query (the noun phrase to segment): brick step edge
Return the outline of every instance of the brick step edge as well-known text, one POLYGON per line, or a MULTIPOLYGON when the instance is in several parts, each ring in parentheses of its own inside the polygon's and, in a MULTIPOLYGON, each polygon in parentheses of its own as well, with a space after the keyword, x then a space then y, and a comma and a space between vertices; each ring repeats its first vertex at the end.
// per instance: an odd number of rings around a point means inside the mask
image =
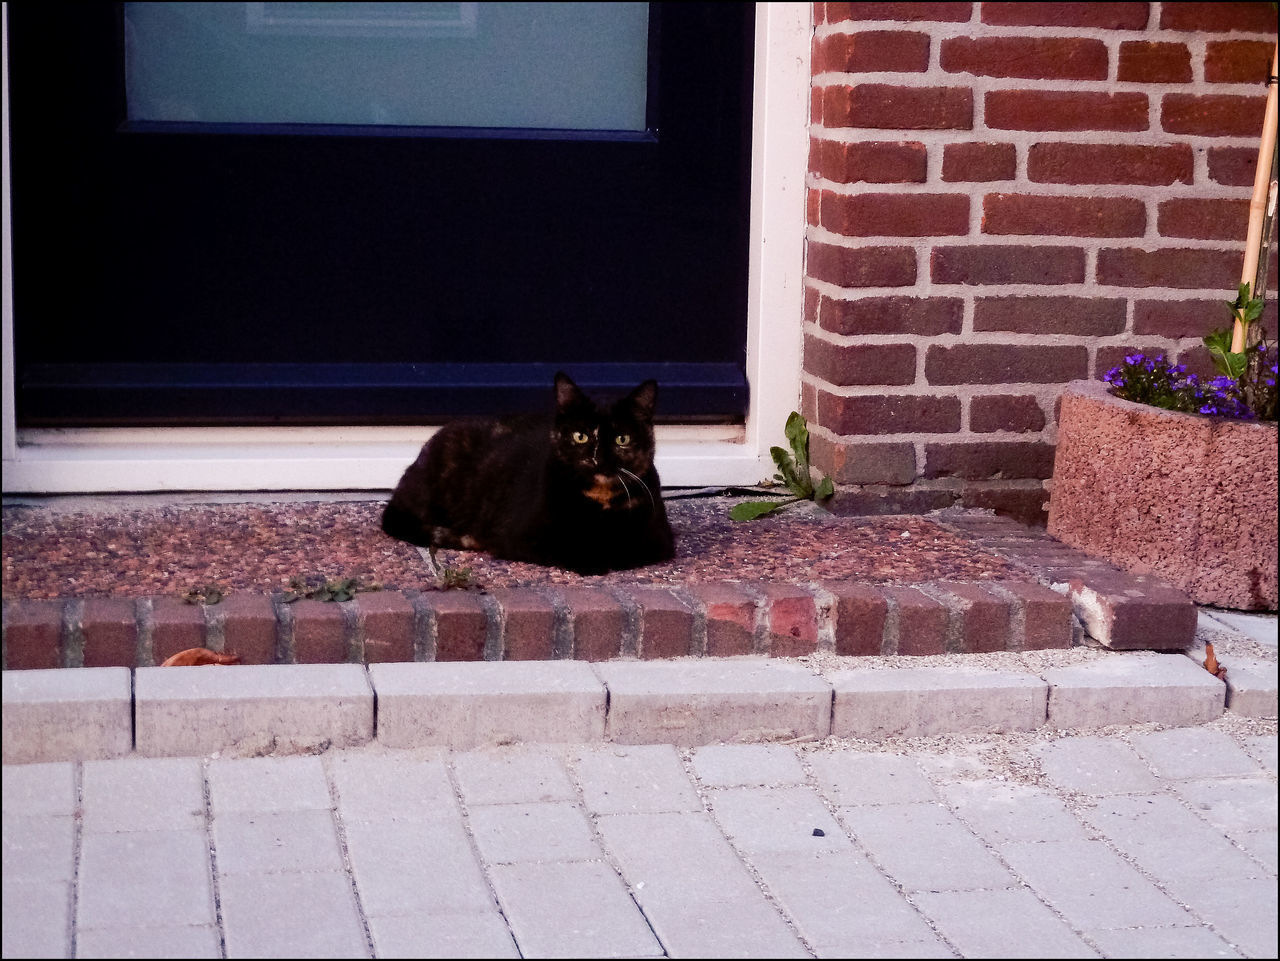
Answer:
POLYGON ((171 596, 116 599, 5 600, 3 607, 3 668, 154 667, 176 652, 195 647, 236 654, 244 664, 352 663, 640 658, 743 655, 798 656, 823 651, 844 655, 919 655, 1069 648, 1082 639, 1070 596, 1030 580, 980 583, 938 581, 907 586, 828 581, 810 583, 724 582, 670 586, 619 586, 366 592, 347 602, 285 601, 278 595, 230 595, 215 605, 193 605, 171 596))

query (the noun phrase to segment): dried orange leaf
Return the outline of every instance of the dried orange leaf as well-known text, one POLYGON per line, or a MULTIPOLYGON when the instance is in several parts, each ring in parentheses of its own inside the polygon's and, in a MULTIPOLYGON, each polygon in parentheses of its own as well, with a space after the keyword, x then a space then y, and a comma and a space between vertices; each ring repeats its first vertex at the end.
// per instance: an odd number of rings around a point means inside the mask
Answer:
POLYGON ((204 648, 192 648, 174 654, 165 660, 161 666, 192 666, 240 664, 240 658, 233 653, 224 654, 204 648))
POLYGON ((1204 666, 1206 670, 1220 679, 1225 680, 1226 672, 1226 668, 1220 664, 1216 658, 1212 643, 1205 643, 1206 657, 1204 662, 1204 666))

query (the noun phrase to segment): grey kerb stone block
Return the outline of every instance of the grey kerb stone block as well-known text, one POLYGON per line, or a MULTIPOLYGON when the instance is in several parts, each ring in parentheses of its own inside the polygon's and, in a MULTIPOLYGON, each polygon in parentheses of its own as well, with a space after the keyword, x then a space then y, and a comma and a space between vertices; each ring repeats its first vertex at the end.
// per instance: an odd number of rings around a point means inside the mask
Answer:
POLYGON ((213 666, 139 668, 136 673, 136 743, 138 753, 149 756, 190 756, 226 751, 238 754, 293 753, 314 749, 350 746, 371 741, 374 731, 374 698, 363 666, 351 664, 297 665, 213 666))
POLYGON ((824 738, 831 732, 831 685, 799 665, 757 658, 689 659, 647 662, 612 661, 593 665, 609 689, 608 740, 626 744, 668 743, 680 746, 697 746, 721 741, 744 742, 803 737, 824 738))
POLYGON ((1225 707, 1225 683, 1182 654, 1125 653, 1077 665, 1046 670, 1042 675, 1050 686, 1048 705, 1048 724, 1060 728, 1089 727, 1152 722, 1175 726, 1188 726, 1206 722, 1220 715, 1225 707))
POLYGON ((123 667, 21 670, 3 671, 3 764, 111 758, 129 753, 133 745, 130 670, 123 667))
POLYGON ((944 668, 856 669, 834 673, 831 678, 834 689, 832 735, 877 740, 889 737, 931 736, 949 733, 987 733, 1034 730, 1046 721, 1048 686, 1041 678, 1025 673, 944 668))
POLYGON ((585 661, 554 661, 392 663, 371 665, 369 671, 378 699, 378 740, 390 747, 437 745, 466 750, 480 745, 522 742, 567 743, 601 740, 605 727, 606 692, 585 661))

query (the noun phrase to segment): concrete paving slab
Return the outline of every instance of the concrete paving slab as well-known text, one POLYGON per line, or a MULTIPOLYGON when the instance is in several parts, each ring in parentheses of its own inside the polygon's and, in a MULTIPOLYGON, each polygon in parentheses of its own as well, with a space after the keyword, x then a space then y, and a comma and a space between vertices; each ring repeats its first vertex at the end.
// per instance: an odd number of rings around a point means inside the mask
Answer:
POLYGON ((1244 956, 1235 950, 1221 937, 1208 928, 1176 927, 1123 928, 1091 932, 1091 938, 1103 953, 1103 957, 1116 958, 1239 958, 1244 956))
POLYGON ((236 758, 213 758, 209 760, 207 776, 211 807, 215 817, 234 812, 272 812, 313 810, 328 811, 332 805, 322 764, 318 756, 298 757, 236 758))
POLYGON ((1229 878, 1249 877, 1251 872, 1261 873, 1261 868, 1235 847, 1214 827, 1191 812, 1176 798, 1162 794, 1106 797, 1083 813, 1084 819, 1166 890, 1194 907, 1198 889, 1212 882, 1224 882, 1229 878))
POLYGON ((157 922, 181 925, 205 925, 216 923, 208 840, 204 828, 194 829, 99 833, 86 833, 82 839, 79 871, 81 892, 76 902, 76 925, 83 928, 122 927, 144 927, 157 922))
POLYGON ((368 918, 377 958, 462 959, 521 958, 503 915, 495 908, 484 913, 416 913, 411 915, 368 918))
POLYGON ((1272 958, 1277 956, 1277 944, 1280 939, 1278 927, 1276 878, 1272 876, 1238 879, 1233 882, 1203 885, 1195 894, 1195 900, 1190 903, 1197 915, 1212 925, 1214 929, 1246 956, 1256 958, 1272 958))
POLYGON ((1248 754, 1262 765, 1264 769, 1275 775, 1280 768, 1280 741, 1275 734, 1259 734, 1257 735, 1247 735, 1241 738, 1242 745, 1248 754))
POLYGON ((914 759, 881 753, 851 751, 828 753, 815 753, 808 758, 816 780, 828 798, 838 805, 937 802, 936 792, 914 759))
POLYGON ((215 925, 161 925, 143 928, 115 928, 87 929, 79 932, 77 939, 77 956, 87 958, 222 958, 220 937, 215 925))
POLYGON ((936 803, 913 803, 892 805, 865 805, 837 808, 837 815, 856 840, 889 877, 909 892, 1008 887, 1015 883, 1014 878, 954 814, 936 803))
POLYGON ((1135 735, 1129 742, 1157 776, 1166 779, 1176 779, 1254 775, 1259 774, 1259 766, 1232 737, 1221 731, 1199 728, 1176 728, 1167 730, 1135 735))
POLYGON ((358 822, 346 824, 346 838, 353 876, 367 917, 395 917, 423 913, 484 913, 497 909, 460 815, 455 819, 358 822))
POLYGON ((1041 675, 1050 685, 1048 701, 1048 725, 1058 728, 1075 728, 1152 722, 1173 726, 1195 725, 1220 716, 1225 706, 1225 684, 1181 654, 1118 653, 1113 656, 1076 665, 1045 670, 1041 675))
POLYGON ((14 879, 29 881, 72 881, 75 873, 76 825, 71 816, 6 815, 2 865, 5 882, 14 879))
POLYGON ((832 958, 945 957, 951 953, 926 922, 889 881, 850 843, 845 849, 817 855, 788 853, 762 854, 750 858, 753 868, 818 957, 832 958))
POLYGON ((1118 855, 1102 840, 1085 840, 1016 842, 998 846, 999 854, 1033 891, 1060 914, 1078 931, 1089 937, 1095 932, 1123 928, 1159 927, 1197 924, 1194 917, 1140 873, 1138 869, 1118 855))
POLYGON ((370 957, 370 952, 349 881, 342 873, 283 873, 266 876, 252 873, 226 876, 221 881, 220 889, 227 957, 235 958, 370 957))
POLYGON ((372 755, 348 754, 334 758, 329 768, 338 798, 338 809, 344 821, 427 821, 437 819, 460 819, 461 815, 444 758, 423 760, 405 758, 398 752, 372 755))
POLYGON ((2 810, 4 815, 73 815, 78 807, 76 766, 69 762, 47 762, 8 766, 0 780, 0 793, 2 797, 2 810))
POLYGON ((302 665, 265 665, 139 668, 136 673, 135 700, 137 752, 147 756, 190 756, 222 752, 242 755, 304 753, 318 749, 356 745, 372 739, 374 723, 373 695, 363 667, 349 664, 310 664, 302 665))
POLYGON ((1198 816, 1221 830, 1234 839, 1240 834, 1256 831, 1261 825, 1276 825, 1278 816, 1276 787, 1274 783, 1256 778, 1216 778, 1200 780, 1186 780, 1174 786, 1174 790, 1198 816))
POLYGON ((218 854, 219 874, 298 872, 333 872, 343 870, 343 854, 331 815, 328 811, 306 810, 232 812, 214 816, 212 824, 213 842, 218 854))
POLYGON ((1256 614, 1202 607, 1199 611, 1201 619, 1207 618, 1272 649, 1277 649, 1278 621, 1276 614, 1256 614))
POLYGON ((468 805, 577 800, 575 789, 562 760, 542 746, 520 745, 466 753, 458 756, 454 768, 459 785, 468 805))
POLYGON ((497 865, 492 869, 493 884, 523 957, 658 958, 665 956, 661 945, 615 871, 604 861, 554 862, 497 865))
POLYGON ((11 877, 5 874, 0 901, 4 922, 0 929, 0 953, 6 958, 71 958, 71 934, 74 928, 71 911, 73 885, 69 882, 30 880, 11 877))
POLYGON ((705 658, 646 662, 616 661, 597 663, 593 667, 609 689, 608 740, 626 744, 666 743, 681 746, 705 745, 719 741, 740 742, 808 737, 818 739, 830 734, 831 685, 798 664, 755 658, 705 658))
POLYGON ((1034 730, 1045 722, 1048 685, 1036 675, 1014 672, 948 668, 853 669, 834 673, 829 679, 834 689, 832 735, 880 740, 884 738, 1034 730))
POLYGON ((1037 746, 1033 752, 1039 759, 1042 771, 1053 784, 1067 791, 1099 796, 1121 793, 1149 792, 1158 789, 1159 783, 1148 766, 1131 746, 1123 742, 1098 736, 1083 735, 1060 739, 1037 746))
POLYGON ((914 894, 914 901, 941 933, 967 957, 1072 958, 1093 958, 1100 957, 1030 891, 1024 888, 1001 888, 991 890, 921 891, 914 894))
POLYGON ((773 788, 743 787, 722 789, 709 793, 713 816, 726 836, 737 850, 748 857, 764 853, 790 853, 818 855, 831 851, 847 849, 850 843, 843 830, 831 815, 817 791, 804 785, 773 788))
POLYGON ((989 780, 964 780, 945 785, 941 789, 947 802, 960 819, 982 838, 996 844, 1025 841, 1084 839, 1086 835, 1080 823, 1056 794, 1038 786, 989 780))
POLYGON ((68 669, 6 670, 0 676, 2 694, 3 764, 14 764, 119 757, 133 750, 133 726, 130 671, 122 666, 68 669))
POLYGON ((604 854, 594 838, 590 822, 576 804, 568 801, 543 802, 470 806, 468 821, 479 854, 488 864, 508 864, 551 861, 580 861, 603 858, 604 854))
POLYGON ((134 831, 191 828, 203 828, 205 820, 204 779, 201 760, 194 758, 146 758, 131 756, 112 761, 86 761, 83 767, 82 789, 84 800, 83 828, 87 832, 134 831))
POLYGON ((777 744, 733 745, 718 744, 700 747, 694 750, 692 757, 694 771, 704 787, 756 786, 805 783, 805 773, 794 753, 786 746, 777 744))
POLYGON ((669 745, 615 746, 606 745, 579 750, 574 756, 573 766, 587 810, 595 814, 683 812, 702 812, 701 800, 688 781, 678 753, 669 745))
POLYGON ((517 742, 572 743, 602 739, 605 730, 606 688, 583 661, 550 661, 394 663, 370 665, 369 674, 378 697, 378 740, 389 747, 446 746, 456 749, 517 742))

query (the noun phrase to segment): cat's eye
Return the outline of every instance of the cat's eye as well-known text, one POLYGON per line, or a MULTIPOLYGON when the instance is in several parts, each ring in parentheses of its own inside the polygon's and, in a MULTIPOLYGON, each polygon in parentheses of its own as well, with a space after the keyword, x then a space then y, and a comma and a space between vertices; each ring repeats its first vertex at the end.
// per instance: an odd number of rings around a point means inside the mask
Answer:
POLYGON ((574 443, 580 445, 588 443, 590 439, 589 435, 580 431, 575 431, 571 434, 571 438, 574 443))
POLYGON ((622 447, 630 446, 632 439, 631 435, 623 433, 616 436, 614 440, 616 445, 622 447))

